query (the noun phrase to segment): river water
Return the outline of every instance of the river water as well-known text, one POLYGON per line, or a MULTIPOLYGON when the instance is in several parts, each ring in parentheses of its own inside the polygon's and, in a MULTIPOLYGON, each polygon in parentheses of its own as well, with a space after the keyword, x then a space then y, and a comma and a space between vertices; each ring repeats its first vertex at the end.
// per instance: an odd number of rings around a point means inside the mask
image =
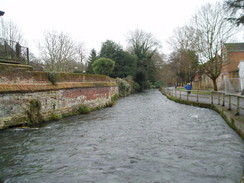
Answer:
POLYGON ((114 107, 95 111, 89 114, 66 118, 59 121, 50 123, 38 128, 30 129, 11 129, 0 132, 0 182, 9 183, 125 183, 239 183, 243 172, 244 158, 244 142, 225 122, 217 113, 211 110, 184 105, 170 101, 158 91, 153 90, 120 99, 114 107))

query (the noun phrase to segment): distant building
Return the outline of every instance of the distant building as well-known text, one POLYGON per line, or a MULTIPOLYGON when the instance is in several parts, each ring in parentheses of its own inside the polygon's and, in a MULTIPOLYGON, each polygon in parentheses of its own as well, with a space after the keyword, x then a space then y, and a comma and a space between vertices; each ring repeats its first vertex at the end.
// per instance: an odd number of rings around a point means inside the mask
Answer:
POLYGON ((223 63, 221 77, 224 78, 239 78, 239 74, 238 73, 239 69, 238 66, 240 62, 240 61, 244 59, 244 43, 225 43, 223 46, 222 53, 223 59, 223 63))
MULTIPOLYGON (((241 60, 244 60, 244 43, 224 43, 222 49, 222 62, 223 60, 221 72, 217 80, 218 90, 222 90, 227 92, 232 93, 240 92, 241 90, 240 78, 239 71, 239 65, 241 60)), ((198 73, 195 77, 193 82, 193 86, 200 89, 204 89, 211 88, 213 87, 211 79, 207 77, 206 73, 198 73)))
POLYGON ((241 60, 244 60, 244 43, 226 43, 223 45, 222 52, 222 57, 223 61, 221 74, 220 75, 218 79, 218 87, 220 90, 224 90, 227 92, 237 92, 240 90, 240 86, 239 66, 241 60))

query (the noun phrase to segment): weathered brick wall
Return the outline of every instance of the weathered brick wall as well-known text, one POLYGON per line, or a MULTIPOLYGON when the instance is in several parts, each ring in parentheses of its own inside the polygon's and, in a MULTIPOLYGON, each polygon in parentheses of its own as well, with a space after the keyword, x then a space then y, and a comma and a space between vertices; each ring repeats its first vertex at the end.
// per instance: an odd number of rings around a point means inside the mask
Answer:
POLYGON ((27 122, 28 119, 27 112, 29 109, 30 101, 35 98, 41 102, 41 113, 45 120, 49 118, 52 111, 60 115, 64 115, 73 111, 77 109, 82 105, 86 105, 91 108, 102 107, 107 105, 111 101, 111 97, 118 92, 118 88, 115 86, 113 87, 84 88, 65 89, 59 90, 38 92, 18 93, 10 93, 0 94, 0 129, 7 128, 7 127, 20 125, 27 122))
POLYGON ((98 108, 103 107, 109 104, 113 95, 118 94, 118 87, 115 80, 106 76, 75 74, 60 74, 58 83, 56 85, 52 85, 50 81, 46 78, 47 73, 26 72, 20 73, 0 73, 0 130, 8 127, 21 125, 29 122, 28 113, 30 110, 30 102, 34 99, 40 101, 41 105, 40 112, 44 120, 48 120, 51 114, 64 115, 71 115, 73 111, 76 111, 81 105, 85 105, 91 108, 98 108))

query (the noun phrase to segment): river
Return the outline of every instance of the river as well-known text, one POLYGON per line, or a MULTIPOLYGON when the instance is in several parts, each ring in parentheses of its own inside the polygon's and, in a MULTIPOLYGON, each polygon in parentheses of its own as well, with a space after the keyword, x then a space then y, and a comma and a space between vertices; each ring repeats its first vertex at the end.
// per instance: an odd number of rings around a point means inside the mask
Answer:
POLYGON ((9 183, 123 183, 239 183, 243 173, 244 157, 244 142, 225 122, 217 113, 211 110, 179 104, 169 100, 157 90, 152 90, 120 99, 115 106, 97 111, 88 114, 65 118, 59 121, 46 124, 40 127, 31 129, 23 129, 19 128, 0 131, 0 182, 9 183))

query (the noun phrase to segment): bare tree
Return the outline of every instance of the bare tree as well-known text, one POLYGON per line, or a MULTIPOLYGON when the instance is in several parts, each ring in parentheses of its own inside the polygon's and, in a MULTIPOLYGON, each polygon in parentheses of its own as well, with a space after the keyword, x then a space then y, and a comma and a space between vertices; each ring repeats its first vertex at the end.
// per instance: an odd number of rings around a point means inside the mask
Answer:
POLYGON ((127 37, 127 41, 129 45, 129 48, 132 53, 136 54, 139 59, 149 58, 150 59, 160 46, 160 45, 159 41, 155 39, 153 35, 142 30, 137 29, 134 31, 132 31, 128 33, 127 37))
POLYGON ((70 64, 76 62, 82 64, 82 60, 84 59, 83 49, 83 45, 82 44, 78 44, 74 41, 72 39, 69 35, 62 33, 63 32, 59 33, 54 31, 53 32, 49 32, 45 34, 44 40, 43 44, 39 46, 41 51, 41 56, 44 61, 45 61, 46 65, 46 69, 50 71, 63 72, 71 72, 75 69, 69 67, 74 65, 75 64, 70 64))
POLYGON ((194 29, 190 26, 185 26, 181 27, 177 27, 174 31, 173 34, 167 42, 168 42, 171 47, 175 50, 181 50, 179 49, 190 50, 196 50, 196 44, 198 40, 198 37, 194 36, 192 36, 196 34, 196 30, 194 29))
POLYGON ((179 27, 174 30, 174 34, 173 35, 168 41, 168 42, 173 49, 174 51, 170 56, 170 61, 172 66, 170 68, 174 69, 175 76, 173 77, 176 77, 177 85, 181 85, 187 83, 192 82, 196 73, 198 69, 198 59, 196 46, 198 41, 198 37, 196 36, 192 36, 196 34, 196 32, 192 27, 188 26, 182 26, 184 27, 179 27))
POLYGON ((1 20, 0 33, 0 37, 6 40, 9 40, 17 42, 21 44, 21 45, 24 44, 23 34, 22 33, 19 27, 11 21, 4 21, 2 18, 1 20))
POLYGON ((191 26, 195 29, 196 33, 195 35, 198 39, 197 49, 199 54, 200 61, 202 66, 205 70, 206 75, 212 80, 214 88, 217 92, 217 79, 221 72, 222 65, 221 50, 223 43, 227 42, 232 35, 234 34, 235 30, 233 26, 229 22, 225 20, 225 14, 222 3, 216 2, 214 5, 209 3, 205 5, 198 9, 193 17, 191 26))

